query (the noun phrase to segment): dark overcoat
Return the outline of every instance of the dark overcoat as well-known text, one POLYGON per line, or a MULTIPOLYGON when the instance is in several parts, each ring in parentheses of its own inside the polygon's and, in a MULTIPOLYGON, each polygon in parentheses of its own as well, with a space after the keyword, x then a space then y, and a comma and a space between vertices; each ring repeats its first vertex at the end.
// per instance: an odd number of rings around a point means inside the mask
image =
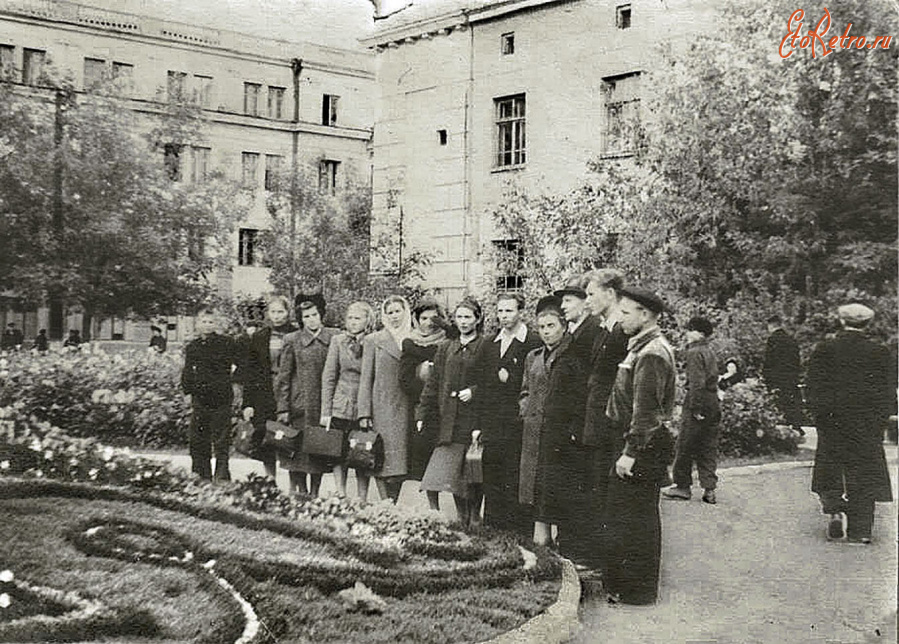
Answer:
POLYGON ((895 383, 892 376, 894 372, 888 348, 869 340, 860 331, 844 331, 832 340, 826 340, 817 346, 809 363, 808 374, 809 395, 816 422, 818 438, 811 490, 820 494, 843 493, 843 476, 856 476, 859 484, 873 494, 876 501, 888 502, 893 498, 882 442, 884 422, 889 415, 895 412, 895 383))
POLYGON ((438 425, 434 423, 425 423, 421 431, 413 427, 415 411, 426 383, 434 372, 433 365, 429 368, 422 368, 422 363, 433 362, 438 348, 444 342, 421 346, 409 337, 402 342, 402 353, 400 363, 400 384, 408 399, 410 415, 408 422, 409 431, 408 450, 408 473, 411 478, 417 480, 423 476, 438 439, 438 425))
POLYGON ((453 443, 469 444, 471 438, 471 432, 479 428, 475 405, 475 400, 478 394, 473 377, 473 366, 484 337, 479 336, 464 346, 459 339, 454 339, 439 346, 434 357, 434 369, 424 386, 416 412, 416 420, 422 420, 425 426, 437 426, 437 444, 442 445, 453 443), (458 392, 467 388, 474 390, 473 399, 466 403, 459 400, 458 392))
POLYGON ((523 423, 519 486, 519 503, 531 506, 535 501, 535 485, 540 448, 540 438, 542 430, 545 410, 545 401, 549 386, 549 373, 557 352, 551 352, 544 346, 531 351, 526 357, 524 375, 521 388, 520 413, 523 423))
POLYGON ((585 425, 580 441, 587 446, 597 446, 601 444, 601 436, 610 426, 609 420, 605 413, 609 396, 616 377, 619 363, 627 356, 627 344, 628 338, 622 329, 620 323, 616 323, 611 330, 601 324, 595 335, 592 349, 591 366, 587 387, 585 425))
POLYGON ((762 374, 766 384, 769 388, 786 390, 795 388, 798 383, 801 367, 798 342, 783 329, 776 329, 767 339, 764 358, 762 374))
MULTIPOLYGON (((254 420, 261 423, 265 420, 274 419, 277 409, 274 390, 274 381, 278 373, 278 364, 273 365, 271 360, 270 345, 272 330, 271 326, 265 326, 248 338, 245 343, 246 353, 244 377, 245 381, 243 399, 244 407, 254 407, 254 420)), ((289 325, 286 332, 290 333, 297 330, 297 326, 289 325)))

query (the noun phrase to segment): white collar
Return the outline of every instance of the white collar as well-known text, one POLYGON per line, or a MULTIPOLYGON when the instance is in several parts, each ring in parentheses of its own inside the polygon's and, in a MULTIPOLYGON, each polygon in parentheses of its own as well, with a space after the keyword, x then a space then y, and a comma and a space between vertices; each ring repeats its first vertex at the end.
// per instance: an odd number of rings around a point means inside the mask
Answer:
POLYGON ((514 331, 509 331, 505 328, 501 328, 500 331, 494 339, 494 343, 501 341, 505 338, 511 340, 512 339, 516 339, 520 342, 524 343, 526 341, 528 329, 526 325, 519 321, 516 326, 514 331))

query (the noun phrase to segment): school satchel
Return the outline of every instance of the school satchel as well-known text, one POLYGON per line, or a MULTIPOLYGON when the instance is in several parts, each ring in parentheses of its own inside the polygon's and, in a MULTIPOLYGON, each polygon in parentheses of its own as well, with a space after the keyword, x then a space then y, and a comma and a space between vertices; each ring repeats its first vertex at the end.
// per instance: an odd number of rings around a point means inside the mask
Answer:
POLYGON ((480 437, 481 432, 477 430, 472 432, 472 439, 466 451, 463 469, 463 478, 468 483, 483 483, 483 471, 482 466, 483 452, 483 448, 480 437))
POLYGON ((344 432, 338 429, 331 429, 330 426, 326 427, 315 425, 306 428, 303 434, 302 448, 303 452, 313 455, 340 459, 344 456, 346 443, 345 440, 344 432))
POLYGON ((348 433, 346 465, 351 468, 374 471, 380 470, 384 462, 384 447, 383 440, 377 432, 372 430, 353 430, 348 433))
POLYGON ((267 420, 265 426, 265 435, 262 441, 263 445, 272 447, 282 454, 289 458, 293 458, 301 449, 302 445, 303 432, 300 430, 273 420, 267 420))
POLYGON ((256 429, 252 422, 244 419, 240 419, 235 423, 233 445, 236 452, 251 458, 256 458, 261 444, 261 436, 256 436, 256 429))

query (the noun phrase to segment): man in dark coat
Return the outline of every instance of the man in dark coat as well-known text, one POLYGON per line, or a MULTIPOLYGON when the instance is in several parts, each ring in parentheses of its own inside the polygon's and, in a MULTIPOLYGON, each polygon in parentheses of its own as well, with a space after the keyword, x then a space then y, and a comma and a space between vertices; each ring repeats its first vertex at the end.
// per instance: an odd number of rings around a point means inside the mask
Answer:
POLYGON ((487 525, 517 532, 529 538, 532 530, 532 517, 528 516, 518 499, 522 429, 518 405, 527 354, 542 344, 536 334, 529 330, 522 320, 525 299, 517 293, 499 295, 497 302, 497 317, 500 327, 496 335, 482 343, 474 367, 474 380, 478 389, 475 397, 483 447, 482 463, 484 498, 484 520, 487 525))
POLYGON ((798 387, 801 367, 798 342, 783 328, 782 318, 775 315, 768 319, 768 338, 766 344, 762 373, 767 388, 774 393, 777 405, 788 424, 801 434, 802 415, 798 387))
POLYGON ((676 373, 673 350, 659 330, 658 319, 665 307, 660 298, 650 291, 634 287, 621 289, 620 311, 622 328, 629 335, 628 354, 619 367, 606 411, 613 426, 624 434, 624 449, 615 464, 615 475, 609 479, 605 510, 607 519, 606 552, 603 581, 611 600, 631 604, 651 604, 657 600, 661 549, 661 523, 659 507, 660 483, 667 478, 667 468, 672 456, 673 440, 668 426, 674 407, 676 373))
POLYGON ((896 385, 891 376, 893 372, 889 352, 887 348, 865 337, 864 329, 875 313, 871 309, 860 304, 848 304, 837 309, 842 330, 835 338, 823 341, 816 347, 809 364, 809 393, 816 422, 818 440, 811 489, 820 495, 824 513, 830 515, 827 534, 832 540, 844 537, 843 516, 847 516, 846 535, 850 543, 867 544, 871 542, 875 502, 891 502, 892 494, 882 441, 883 421, 895 411, 895 395, 896 385))

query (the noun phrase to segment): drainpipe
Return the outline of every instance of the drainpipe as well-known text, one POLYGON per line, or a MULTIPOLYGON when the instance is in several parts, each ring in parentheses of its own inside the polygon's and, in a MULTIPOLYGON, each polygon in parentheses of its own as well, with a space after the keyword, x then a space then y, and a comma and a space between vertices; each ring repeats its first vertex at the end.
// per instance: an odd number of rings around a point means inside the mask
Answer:
POLYGON ((293 114, 291 165, 290 196, 290 274, 289 290, 290 302, 292 303, 296 295, 297 274, 295 253, 296 239, 298 174, 299 166, 298 158, 299 140, 300 102, 300 81, 303 68, 303 59, 295 58, 290 61, 293 74, 294 105, 293 114))
POLYGON ((466 292, 469 288, 471 254, 475 249, 471 248, 473 239, 472 230, 472 191, 471 182, 472 172, 471 168, 472 158, 470 146, 472 109, 471 104, 474 86, 474 31, 473 26, 468 19, 468 11, 464 11, 469 34, 469 68, 468 85, 466 91, 464 120, 465 128, 463 139, 465 168, 464 173, 465 186, 463 220, 463 253, 462 276, 466 292))

